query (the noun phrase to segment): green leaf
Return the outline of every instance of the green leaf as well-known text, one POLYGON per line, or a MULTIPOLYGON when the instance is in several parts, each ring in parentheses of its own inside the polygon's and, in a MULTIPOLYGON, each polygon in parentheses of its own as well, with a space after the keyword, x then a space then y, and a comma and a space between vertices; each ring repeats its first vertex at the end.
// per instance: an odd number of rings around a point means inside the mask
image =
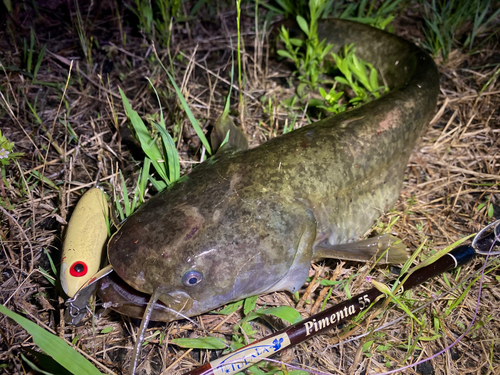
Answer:
POLYGON ((328 100, 327 97, 330 94, 327 94, 325 90, 321 87, 319 87, 319 91, 321 96, 326 100, 328 100))
POLYGON ((221 148, 228 143, 230 134, 230 129, 229 129, 226 134, 225 138, 224 139, 219 147, 219 149, 221 148))
POLYGON ((172 343, 179 346, 184 348, 207 349, 225 349, 228 345, 220 339, 215 337, 202 337, 192 339, 188 338, 184 338, 172 339, 171 342, 172 343))
POLYGON ((294 9, 293 2, 289 1, 280 0, 276 0, 277 3, 284 9, 286 13, 291 14, 295 13, 294 12, 294 9))
POLYGON ((46 279, 48 281, 54 286, 55 286, 55 278, 52 276, 45 270, 40 266, 39 269, 42 274, 46 279))
POLYGON ((146 156, 143 163, 143 167, 140 172, 140 177, 138 185, 139 202, 144 203, 144 200, 149 176, 149 172, 151 164, 151 160, 147 157, 146 156))
POLYGON ((244 304, 244 315, 246 315, 255 309, 256 304, 258 297, 259 296, 253 296, 245 299, 244 304))
POLYGON ((167 174, 165 163, 158 162, 163 159, 163 156, 155 141, 152 139, 148 130, 144 123, 136 111, 132 109, 132 108, 124 92, 119 87, 119 91, 127 114, 141 144, 141 146, 146 155, 150 158, 157 172, 164 181, 168 184, 170 183, 167 174))
POLYGON ((42 370, 32 362, 29 360, 21 353, 21 356, 24 361, 34 370, 38 373, 40 373, 44 375, 54 375, 50 372, 44 371, 42 370))
POLYGON ((369 351, 372 344, 373 344, 374 340, 370 340, 368 341, 364 344, 362 348, 362 352, 365 353, 369 351))
POLYGON ((167 159, 169 175, 169 179, 170 183, 177 181, 180 177, 180 167, 178 153, 174 142, 172 138, 165 128, 156 123, 154 124, 160 133, 167 155, 166 154, 167 159))
POLYGON ((114 328, 112 327, 107 327, 103 329, 99 332, 102 334, 105 334, 113 331, 114 328))
POLYGON ((378 74, 377 70, 373 67, 371 67, 370 70, 370 80, 371 90, 374 90, 378 88, 378 74))
POLYGON ((29 320, 11 311, 0 304, 0 312, 9 317, 24 328, 33 338, 33 340, 41 349, 69 371, 76 375, 84 374, 95 375, 101 375, 101 373, 85 358, 68 345, 65 341, 45 330, 41 327, 29 320))
MULTIPOLYGON (((254 366, 249 367, 247 371, 248 371, 249 374, 256 375, 270 375, 269 372, 262 371, 257 365, 252 365, 254 366)), ((238 373, 241 374, 243 373, 238 373)))
POLYGON ((241 321, 240 327, 242 331, 246 336, 247 337, 253 337, 255 334, 255 332, 252 327, 248 321, 243 321, 242 323, 241 321))
POLYGON ((189 107, 184 97, 176 83, 172 75, 166 70, 165 70, 174 88, 184 110, 197 134, 208 153, 212 156, 212 152, 208 141, 204 133, 189 107))
POLYGON ((470 235, 460 239, 454 243, 439 251, 434 254, 435 255, 430 256, 423 261, 418 265, 410 270, 409 275, 408 273, 407 277, 419 269, 423 268, 432 263, 449 252, 453 249, 459 246, 464 242, 475 235, 476 234, 472 234, 470 235))
POLYGON ((292 324, 299 323, 302 319, 301 315, 294 309, 288 306, 282 306, 278 307, 258 310, 248 315, 245 319, 249 321, 256 319, 263 315, 272 315, 284 320, 292 324))
POLYGON ((293 60, 293 58, 291 54, 284 50, 278 50, 277 52, 279 56, 288 58, 292 60, 293 60))
POLYGON ((296 18, 297 22, 299 26, 305 34, 309 37, 310 37, 310 32, 309 27, 307 22, 302 16, 298 15, 296 18))
POLYGON ((214 312, 217 314, 224 315, 228 315, 238 310, 239 307, 243 305, 243 300, 241 300, 229 304, 223 309, 218 312, 214 312))
POLYGON ((122 181, 122 192, 124 203, 125 213, 126 217, 129 217, 131 215, 132 211, 131 212, 131 207, 128 195, 128 191, 126 185, 125 180, 122 174, 121 169, 119 172, 120 177, 122 181))
POLYGON ((346 85, 349 85, 349 83, 345 78, 338 76, 337 76, 333 79, 338 82, 346 85))
POLYGON ((156 180, 150 175, 148 178, 149 180, 152 184, 155 189, 159 192, 163 191, 167 186, 165 182, 156 180))
POLYGON ((437 339, 443 337, 439 334, 436 334, 430 337, 423 337, 423 336, 418 339, 421 341, 433 341, 437 339))
POLYGON ((50 253, 46 248, 43 249, 49 261, 51 268, 52 271, 55 276, 59 275, 58 274, 58 271, 54 263, 50 253))
POLYGON ((297 47, 301 47, 303 44, 304 43, 302 39, 294 38, 289 38, 290 45, 291 43, 292 45, 297 47))
POLYGON ((321 285, 326 286, 331 286, 338 285, 344 282, 343 280, 332 280, 322 279, 320 282, 321 285))
POLYGON ((39 172, 35 170, 31 172, 31 173, 40 180, 45 183, 53 189, 55 190, 59 190, 59 187, 58 187, 49 179, 44 176, 39 172))
POLYGON ((31 355, 36 359, 36 364, 38 368, 43 369, 53 374, 60 375, 74 375, 67 370, 53 359, 53 358, 49 356, 44 353, 29 349, 25 347, 24 349, 31 355))
POLYGON ((487 214, 489 218, 492 218, 494 213, 494 209, 492 208, 494 208, 492 203, 490 203, 488 207, 488 209, 487 214))

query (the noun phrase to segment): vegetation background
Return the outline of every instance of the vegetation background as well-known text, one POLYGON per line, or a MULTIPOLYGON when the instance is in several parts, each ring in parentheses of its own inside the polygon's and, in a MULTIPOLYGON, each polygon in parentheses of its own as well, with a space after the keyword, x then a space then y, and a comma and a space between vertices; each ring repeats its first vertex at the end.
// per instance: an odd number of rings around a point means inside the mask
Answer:
MULTIPOLYGON (((98 181, 110 196, 118 219, 128 216, 135 207, 210 155, 210 147, 204 138, 224 112, 242 128, 253 147, 279 135, 346 108, 350 101, 363 102, 383 93, 382 85, 363 86, 360 79, 346 83, 349 71, 337 71, 337 81, 327 77, 323 61, 330 51, 313 34, 318 18, 333 16, 355 19, 391 31, 421 46, 433 55, 441 73, 441 91, 436 114, 408 166, 404 189, 395 208, 378 221, 372 232, 393 231, 411 250, 422 249, 414 264, 500 217, 500 97, 499 2, 482 0, 332 1, 246 1, 116 0, 88 1, 40 0, 22 3, 3 0, 0 6, 0 241, 0 303, 63 339, 87 356, 102 373, 122 373, 128 365, 138 323, 112 312, 75 327, 64 324, 64 302, 57 277, 63 233, 78 198, 98 181), (178 153, 161 154, 163 163, 137 139, 138 125, 128 120, 136 110, 159 153, 173 144, 178 153), (291 40, 281 26, 310 33, 302 42, 291 40)), ((357 374, 385 372, 433 355, 459 337, 472 322, 479 292, 479 275, 483 262, 479 260, 406 293, 400 300, 411 309, 423 306, 416 314, 420 325, 393 304, 385 305, 366 318, 283 352, 279 360, 289 364, 326 373, 357 374), (383 328, 388 322, 400 319, 399 323, 383 328), (363 333, 368 335, 348 342, 363 333)), ((150 325, 139 368, 142 374, 180 374, 222 354, 222 350, 199 349, 201 341, 175 342, 178 338, 217 337, 233 348, 288 325, 275 314, 249 320, 248 315, 258 308, 289 306, 304 317, 370 287, 364 279, 368 274, 382 282, 392 278, 389 269, 332 261, 311 265, 311 279, 297 297, 284 293, 262 296, 226 308, 223 314, 206 314, 189 321, 150 325)), ((463 340, 446 353, 407 372, 423 374, 500 374, 500 279, 498 259, 491 259, 487 265, 477 319, 463 340)), ((3 314, 0 318, 0 372, 8 374, 35 373, 69 373, 40 352, 31 335, 3 314)), ((251 369, 252 374, 302 373, 271 362, 251 369)), ((366 64, 365 75, 373 74, 366 64)))

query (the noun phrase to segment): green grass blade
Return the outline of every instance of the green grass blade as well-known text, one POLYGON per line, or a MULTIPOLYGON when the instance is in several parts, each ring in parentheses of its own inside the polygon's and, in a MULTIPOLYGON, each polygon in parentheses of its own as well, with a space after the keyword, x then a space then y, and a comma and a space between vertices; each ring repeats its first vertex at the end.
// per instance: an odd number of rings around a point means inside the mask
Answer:
POLYGON ((119 90, 126 112, 139 139, 142 148, 145 153, 151 160, 157 172, 164 181, 168 184, 170 183, 167 174, 165 163, 159 161, 163 160, 163 156, 155 141, 151 137, 144 123, 136 111, 132 109, 132 108, 124 92, 119 87, 119 90))
POLYGON ((143 166, 140 177, 139 186, 139 199, 141 203, 143 203, 145 199, 144 200, 148 181, 150 168, 151 164, 151 160, 147 157, 145 157, 143 164, 143 166))
POLYGON ((167 186, 167 185, 165 182, 161 181, 159 181, 155 179, 150 175, 149 178, 149 180, 157 191, 160 192, 164 190, 167 186))
POLYGON ((36 79, 36 77, 40 67, 43 60, 44 55, 46 51, 47 45, 44 45, 41 50, 38 57, 33 73, 33 81, 37 80, 36 79))
POLYGON ((125 214, 124 216, 123 210, 120 203, 119 204, 119 200, 116 200, 115 203, 116 207, 120 217, 120 221, 123 221, 125 218, 125 214))
MULTIPOLYGON (((454 309, 459 305, 461 304, 464 299, 469 293, 469 292, 472 287, 477 281, 481 279, 482 275, 481 274, 475 278, 474 279, 466 288, 463 292, 444 312, 445 316, 449 316, 454 309)), ((500 266, 499 264, 491 269, 485 272, 483 276, 499 268, 500 266)))
POLYGON ((30 28, 30 45, 28 53, 27 68, 28 72, 32 73, 31 70, 33 57, 34 45, 35 40, 34 39, 34 32, 33 28, 30 28))
POLYGON ((59 190, 59 187, 55 185, 52 181, 44 176, 39 172, 35 170, 30 173, 42 182, 46 184, 51 188, 57 191, 59 190))
POLYGON ((244 300, 244 315, 246 315, 255 309, 258 296, 251 296, 253 297, 249 297, 244 300))
POLYGON ((46 255, 48 258, 51 268, 52 271, 55 276, 59 275, 58 274, 58 271, 56 266, 55 265, 50 253, 45 247, 44 250, 44 251, 46 255))
POLYGON ((147 79, 150 84, 150 85, 154 91, 157 98, 158 104, 160 111, 160 125, 164 128, 166 128, 164 118, 163 112, 160 99, 158 93, 151 80, 147 77, 147 79))
POLYGON ((166 72, 174 88, 184 110, 197 134, 208 153, 212 156, 212 152, 210 146, 210 145, 204 133, 189 107, 184 97, 176 83, 172 75, 165 69, 165 73, 166 72))
POLYGON ((53 373, 45 371, 42 370, 38 367, 32 362, 28 359, 21 353, 21 356, 24 361, 35 371, 38 373, 45 375, 54 375, 53 373))
POLYGON ((465 237, 461 239, 441 250, 437 252, 423 261, 417 266, 415 267, 410 270, 408 276, 410 275, 419 269, 423 268, 432 263, 449 252, 453 249, 461 245, 461 244, 469 239, 475 235, 476 234, 472 234, 470 235, 465 237))
POLYGON ((126 217, 129 217, 131 213, 129 197, 128 196, 128 192, 124 178, 122 174, 121 169, 119 172, 121 180, 122 180, 122 193, 124 204, 125 211, 126 217))
POLYGON ((172 343, 179 346, 184 348, 207 349, 224 349, 228 347, 228 345, 218 338, 214 337, 204 337, 202 338, 193 338, 195 339, 184 338, 172 339, 171 342, 172 343))
POLYGON ((180 167, 178 153, 174 142, 172 138, 165 128, 156 123, 154 123, 160 133, 166 152, 166 157, 168 165, 169 179, 172 184, 174 182, 180 178, 180 167))
POLYGON ((254 312, 248 315, 245 319, 245 321, 250 321, 258 318, 263 315, 272 315, 284 320, 292 324, 294 324, 301 321, 302 319, 301 315, 294 309, 288 306, 282 306, 273 308, 266 309, 262 309, 254 312))
POLYGON ((0 304, 0 312, 9 317, 24 328, 32 336, 34 341, 41 349, 69 371, 76 375, 100 375, 103 374, 85 358, 68 345, 65 341, 47 331, 33 322, 11 311, 0 304))
POLYGON ((239 309, 243 304, 243 302, 245 301, 241 300, 229 304, 223 309, 218 312, 212 311, 212 313, 223 315, 228 315, 233 313, 239 309))
POLYGON ((40 266, 39 265, 39 270, 41 274, 45 277, 48 282, 50 282, 54 287, 55 285, 55 278, 52 276, 44 269, 40 266))

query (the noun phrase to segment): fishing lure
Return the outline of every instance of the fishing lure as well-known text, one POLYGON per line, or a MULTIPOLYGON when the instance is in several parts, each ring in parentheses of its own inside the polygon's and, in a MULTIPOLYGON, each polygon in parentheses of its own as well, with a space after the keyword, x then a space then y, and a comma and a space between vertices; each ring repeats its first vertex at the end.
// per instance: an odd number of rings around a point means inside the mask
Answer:
POLYGON ((80 199, 72 215, 68 225, 66 235, 63 246, 60 275, 62 289, 69 297, 73 297, 76 293, 99 269, 101 262, 104 247, 108 237, 108 227, 107 223, 109 215, 109 209, 104 192, 98 188, 92 188, 85 193, 80 199))

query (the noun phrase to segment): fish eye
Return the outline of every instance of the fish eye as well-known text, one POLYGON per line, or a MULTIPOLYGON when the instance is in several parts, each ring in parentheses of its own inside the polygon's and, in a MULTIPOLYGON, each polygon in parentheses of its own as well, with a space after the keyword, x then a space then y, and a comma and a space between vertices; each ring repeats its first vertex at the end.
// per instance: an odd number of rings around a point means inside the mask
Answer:
POLYGON ((197 271, 189 271, 183 275, 182 280, 183 284, 187 286, 194 286, 198 284, 202 281, 203 277, 201 273, 197 271))

